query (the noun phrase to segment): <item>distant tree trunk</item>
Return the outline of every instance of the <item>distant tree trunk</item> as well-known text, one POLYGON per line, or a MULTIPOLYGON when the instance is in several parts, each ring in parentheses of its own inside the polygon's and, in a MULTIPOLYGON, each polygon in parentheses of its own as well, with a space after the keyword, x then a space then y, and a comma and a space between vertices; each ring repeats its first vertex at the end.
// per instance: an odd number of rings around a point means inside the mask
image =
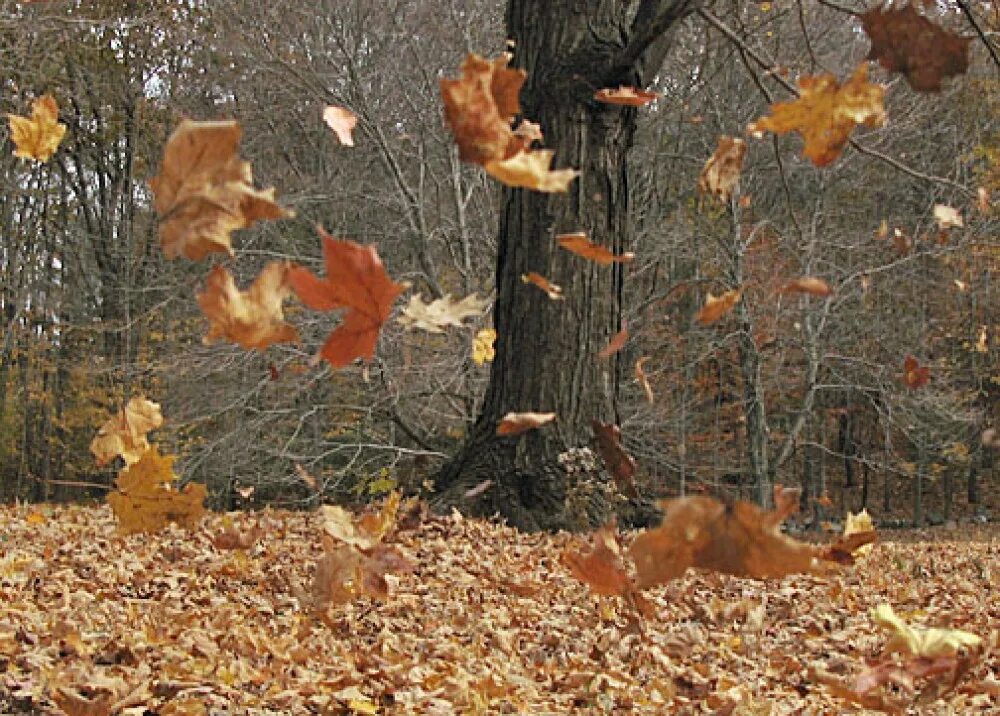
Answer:
POLYGON ((916 475, 913 480, 913 527, 921 527, 924 521, 923 502, 924 480, 928 463, 927 453, 925 448, 922 446, 918 448, 918 458, 916 475))
MULTIPOLYGON (((627 155, 636 129, 636 109, 595 102, 593 93, 602 87, 646 86, 658 71, 669 44, 668 30, 697 4, 692 0, 592 0, 584 4, 567 0, 509 0, 506 17, 508 36, 513 42, 514 64, 529 70, 521 98, 524 116, 541 124, 545 146, 555 150, 556 166, 578 168, 582 174, 565 195, 505 188, 499 229, 494 320, 497 329, 496 352, 482 411, 465 444, 437 477, 443 501, 480 515, 498 512, 514 525, 526 529, 573 527, 564 510, 569 482, 557 458, 568 449, 591 443, 591 419, 617 422, 617 392, 626 370, 620 355, 601 361, 595 355, 622 326, 624 267, 591 264, 557 246, 555 235, 584 230, 590 239, 618 253, 630 250, 627 155), (555 411, 556 423, 512 439, 494 435, 501 417, 509 411, 555 411), (539 271, 564 288, 565 301, 551 301, 521 284, 522 273, 539 271), (489 478, 495 484, 471 504, 461 496, 467 489, 489 478)), ((595 505, 593 520, 605 519, 603 507, 595 505)))

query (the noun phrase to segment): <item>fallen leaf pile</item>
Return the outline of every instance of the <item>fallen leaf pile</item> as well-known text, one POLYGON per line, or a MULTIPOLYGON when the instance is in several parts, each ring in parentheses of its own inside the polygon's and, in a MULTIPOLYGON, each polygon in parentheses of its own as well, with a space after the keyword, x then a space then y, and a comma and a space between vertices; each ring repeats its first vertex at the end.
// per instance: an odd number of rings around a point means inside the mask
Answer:
POLYGON ((848 681, 867 670, 867 656, 883 653, 891 635, 871 621, 871 610, 888 603, 908 626, 963 630, 983 639, 979 652, 953 689, 912 713, 988 713, 1000 699, 999 602, 982 598, 993 589, 1000 552, 1000 533, 963 526, 963 542, 952 531, 932 540, 882 541, 863 562, 826 577, 794 576, 764 582, 694 571, 646 594, 649 612, 639 633, 623 614, 620 599, 594 596, 557 557, 577 540, 567 535, 523 534, 483 521, 433 516, 411 529, 399 529, 390 542, 414 569, 385 575, 389 595, 330 606, 322 620, 297 599, 291 584, 311 584, 322 556, 323 514, 260 511, 207 516, 195 533, 172 527, 154 535, 119 536, 109 508, 0 506, 0 713, 61 713, 54 703, 76 704, 69 713, 107 714, 312 713, 643 713, 848 713, 854 706, 815 676, 822 671, 848 681), (224 528, 263 536, 245 550, 219 549, 213 540, 224 528), (45 521, 28 519, 41 510, 45 521))

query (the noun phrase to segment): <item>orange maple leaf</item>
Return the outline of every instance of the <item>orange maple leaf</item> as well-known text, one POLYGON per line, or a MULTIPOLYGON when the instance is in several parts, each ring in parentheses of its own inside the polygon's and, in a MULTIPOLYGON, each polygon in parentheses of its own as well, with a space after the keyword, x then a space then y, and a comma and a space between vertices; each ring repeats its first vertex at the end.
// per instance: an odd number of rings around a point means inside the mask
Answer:
POLYGON ((624 263, 634 260, 634 254, 628 253, 616 255, 603 246, 589 241, 585 233, 581 232, 558 235, 556 238, 560 246, 586 259, 602 265, 609 265, 616 262, 624 263))
POLYGON ((215 266, 208 277, 205 290, 197 295, 198 302, 210 323, 210 328, 203 341, 209 343, 218 338, 223 337, 245 348, 262 350, 274 343, 289 342, 298 340, 297 330, 283 320, 282 302, 291 293, 287 278, 290 267, 289 262, 274 261, 266 266, 247 291, 238 291, 232 274, 222 266, 215 266))
POLYGON ((795 130, 806 140, 803 152, 816 166, 825 166, 839 157, 855 126, 861 124, 872 128, 884 124, 885 114, 883 105, 884 87, 867 82, 868 66, 862 63, 855 71, 852 77, 841 86, 833 74, 801 77, 798 83, 800 97, 793 101, 776 103, 771 106, 771 116, 765 116, 748 126, 748 132, 757 136, 767 130, 781 135, 795 130))
POLYGON ((912 3, 902 7, 883 9, 876 8, 860 15, 862 26, 872 43, 868 59, 878 61, 887 70, 902 73, 913 90, 926 92, 940 91, 942 78, 965 73, 969 64, 969 50, 971 39, 959 36, 936 25, 920 13, 912 3))
POLYGON ((621 86, 617 88, 604 88, 597 91, 594 96, 596 100, 604 103, 637 107, 645 105, 660 97, 660 94, 628 86, 621 86))
POLYGON ((793 280, 785 285, 781 290, 785 293, 804 293, 819 297, 826 297, 832 295, 833 291, 827 282, 817 277, 804 276, 793 280))
POLYGON ((347 366, 357 358, 372 360, 382 326, 389 318, 395 300, 406 287, 391 281, 374 247, 366 247, 351 241, 334 239, 320 227, 316 227, 322 241, 326 273, 325 279, 319 278, 307 269, 296 266, 289 269, 288 278, 293 289, 307 307, 320 311, 346 309, 342 323, 329 335, 318 356, 326 360, 335 368, 347 366))
POLYGON ((539 427, 554 420, 557 414, 553 413, 522 412, 508 412, 501 420, 497 428, 496 434, 499 436, 513 436, 539 427))
POLYGON ((560 300, 564 298, 561 287, 552 283, 543 276, 535 272, 530 272, 521 275, 522 282, 533 284, 545 292, 551 300, 560 300))
POLYGON ((621 350, 627 342, 629 335, 627 325, 623 322, 622 329, 612 337, 609 342, 598 354, 598 358, 605 359, 621 350))
POLYGON ((737 289, 733 289, 725 292, 717 297, 708 292, 705 303, 695 316, 696 320, 703 325, 709 325, 717 321, 731 311, 736 305, 740 299, 742 293, 737 289))

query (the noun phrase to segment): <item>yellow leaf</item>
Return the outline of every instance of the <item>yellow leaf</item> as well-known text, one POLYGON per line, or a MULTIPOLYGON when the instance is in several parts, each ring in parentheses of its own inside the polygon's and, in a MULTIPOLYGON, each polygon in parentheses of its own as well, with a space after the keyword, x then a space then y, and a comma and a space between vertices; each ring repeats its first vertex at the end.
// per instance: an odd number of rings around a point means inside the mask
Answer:
POLYGON ((898 616, 889 604, 881 604, 871 611, 872 620, 888 631, 892 637, 886 647, 887 654, 897 652, 919 657, 932 658, 951 656, 963 648, 978 648, 983 640, 977 635, 962 630, 910 627, 898 616))
MULTIPOLYGON (((873 531, 874 527, 871 515, 864 509, 856 514, 848 512, 846 517, 843 535, 845 538, 855 534, 859 534, 873 531)), ((854 554, 865 555, 871 551, 873 546, 869 544, 861 546, 854 551, 854 554)))
POLYGON ((172 470, 173 456, 161 456, 155 446, 148 449, 136 463, 122 470, 116 480, 118 490, 108 495, 108 502, 115 514, 120 532, 127 534, 139 532, 156 532, 172 521, 188 529, 193 529, 205 512, 203 503, 207 494, 204 484, 190 483, 180 490, 175 487, 176 477, 172 470))
POLYGON ((8 113, 11 137, 16 146, 15 157, 32 158, 44 163, 54 154, 66 132, 66 126, 58 121, 58 107, 54 98, 47 94, 32 102, 32 114, 30 118, 8 113))
POLYGON ((483 328, 474 337, 472 349, 472 359, 478 365, 482 365, 493 360, 495 356, 494 344, 496 337, 496 333, 495 329, 483 328))
POLYGON ((122 456, 128 466, 137 462, 150 446, 145 434, 159 427, 164 423, 159 404, 141 397, 133 397, 117 416, 106 422, 100 429, 90 445, 90 450, 95 456, 98 465, 102 466, 118 456, 122 456))
POLYGON ((352 710, 354 713, 363 714, 376 715, 378 711, 377 705, 366 699, 351 699, 348 703, 348 708, 352 710))

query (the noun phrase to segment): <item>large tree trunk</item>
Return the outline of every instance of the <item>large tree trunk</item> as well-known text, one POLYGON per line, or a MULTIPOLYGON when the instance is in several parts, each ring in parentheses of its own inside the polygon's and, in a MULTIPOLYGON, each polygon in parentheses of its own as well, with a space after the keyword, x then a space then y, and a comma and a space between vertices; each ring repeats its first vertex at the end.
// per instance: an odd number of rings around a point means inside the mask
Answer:
MULTIPOLYGON (((514 64, 529 71, 521 97, 524 116, 541 124, 545 146, 555 150, 556 166, 578 168, 582 174, 565 195, 505 188, 499 231, 495 305, 496 354, 481 414, 465 444, 437 478, 443 501, 477 514, 501 513, 511 524, 526 529, 583 527, 608 517, 607 491, 587 480, 574 480, 560 464, 559 456, 574 448, 589 446, 592 436, 591 419, 617 422, 617 391, 626 370, 619 355, 602 361, 596 355, 622 325, 625 270, 622 265, 598 266, 557 247, 556 234, 581 231, 618 254, 631 248, 626 160, 636 126, 636 109, 594 102, 594 92, 603 87, 640 86, 650 82, 668 46, 667 32, 695 3, 688 0, 594 0, 584 3, 567 0, 510 0, 507 12, 508 35, 513 42, 514 64), (494 435, 501 417, 509 411, 555 411, 555 423, 512 439, 494 435), (542 292, 522 284, 521 275, 530 271, 541 273, 563 287, 564 301, 549 301, 542 292), (462 493, 487 479, 493 486, 472 500, 463 500, 462 493)), ((575 476, 599 474, 585 464, 575 476)))

